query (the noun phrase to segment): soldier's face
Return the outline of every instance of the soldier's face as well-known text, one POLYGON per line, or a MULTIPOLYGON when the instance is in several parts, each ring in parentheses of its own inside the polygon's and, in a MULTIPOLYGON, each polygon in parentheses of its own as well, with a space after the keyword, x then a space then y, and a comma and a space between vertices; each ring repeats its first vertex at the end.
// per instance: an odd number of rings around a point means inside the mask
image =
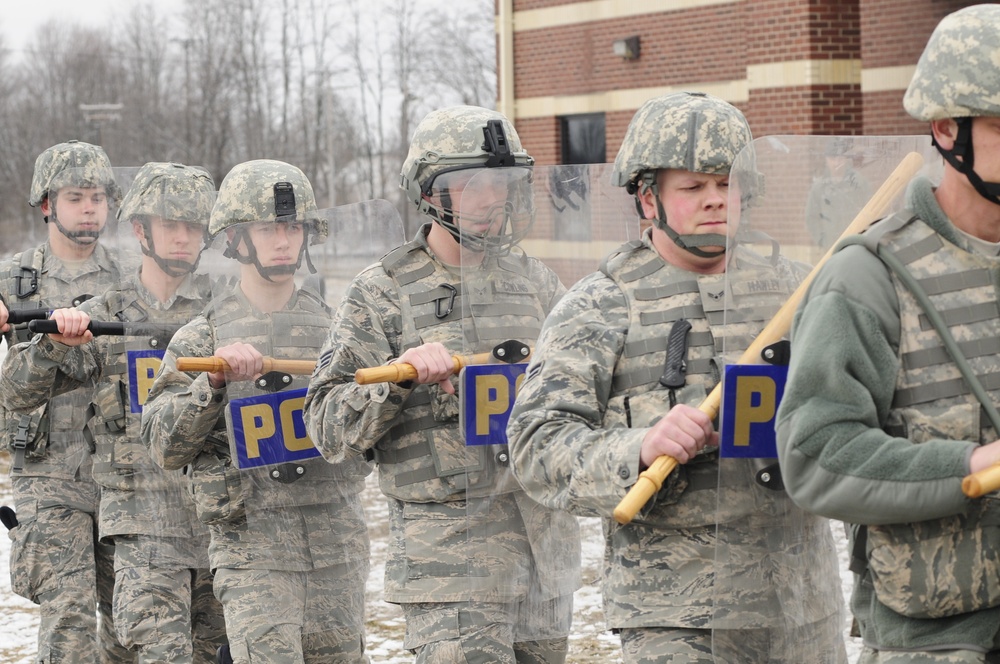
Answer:
POLYGON ((474 236, 484 237, 519 231, 532 220, 532 172, 530 168, 520 167, 499 168, 479 168, 459 170, 443 174, 436 179, 432 191, 433 202, 450 211, 461 230, 474 236))
MULTIPOLYGON (((109 209, 108 199, 104 188, 90 188, 64 187, 48 197, 41 209, 43 214, 50 215, 54 214, 66 231, 72 234, 82 233, 84 238, 100 232, 105 226, 109 209)), ((95 235, 92 241, 97 241, 95 235)))
POLYGON ((276 266, 296 265, 306 236, 304 224, 297 222, 289 222, 273 223, 269 222, 251 224, 248 229, 249 239, 253 242, 260 265, 265 268, 276 266))
MULTIPOLYGON (((713 233, 726 235, 727 229, 729 175, 712 175, 669 169, 658 174, 659 195, 669 226, 680 235, 692 235, 713 233)), ((643 208, 647 218, 654 218, 657 211, 652 191, 645 191, 642 197, 643 208)))
MULTIPOLYGON (((149 226, 155 251, 161 258, 193 263, 203 247, 205 235, 204 227, 197 224, 154 217, 149 226)), ((137 232, 143 232, 140 225, 137 232)))

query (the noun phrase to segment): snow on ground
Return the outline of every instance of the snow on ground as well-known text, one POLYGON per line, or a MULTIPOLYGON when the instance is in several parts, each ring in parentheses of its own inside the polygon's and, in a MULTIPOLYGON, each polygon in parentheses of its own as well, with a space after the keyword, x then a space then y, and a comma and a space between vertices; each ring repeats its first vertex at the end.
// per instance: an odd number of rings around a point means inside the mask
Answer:
MULTIPOLYGON (((584 586, 576 593, 573 630, 567 664, 621 663, 618 638, 605 629, 599 589, 603 543, 600 522, 596 519, 581 519, 583 543, 584 586)), ((372 474, 365 495, 366 514, 370 525, 372 565, 367 587, 368 603, 368 653, 373 663, 402 664, 412 662, 412 656, 401 647, 404 625, 401 612, 397 606, 381 601, 382 578, 387 544, 386 506, 372 474)), ((8 565, 10 546, 9 538, 0 536, 0 635, 0 664, 31 664, 35 650, 38 619, 37 606, 10 592, 8 565)), ((0 504, 12 504, 10 484, 6 478, 9 459, 5 453, 0 454, 0 504)), ((851 576, 847 569, 846 547, 840 542, 841 572, 845 594, 850 590, 851 576)), ((861 646, 856 639, 848 639, 849 661, 857 661, 861 646)), ((842 541, 843 527, 834 523, 834 534, 842 541)))

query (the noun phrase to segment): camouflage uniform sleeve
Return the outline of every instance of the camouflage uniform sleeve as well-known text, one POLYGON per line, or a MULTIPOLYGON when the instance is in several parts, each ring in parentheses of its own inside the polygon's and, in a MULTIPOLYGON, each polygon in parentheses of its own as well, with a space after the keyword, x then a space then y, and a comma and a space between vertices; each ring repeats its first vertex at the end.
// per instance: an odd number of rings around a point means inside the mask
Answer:
POLYGON ((542 284, 542 293, 547 295, 545 311, 548 312, 552 310, 557 302, 566 294, 567 290, 557 275, 553 270, 537 259, 532 259, 533 266, 532 275, 532 281, 536 283, 542 284))
POLYGON ((141 423, 141 436, 153 460, 164 469, 171 470, 182 468, 193 461, 205 446, 208 437, 224 418, 225 388, 213 389, 209 383, 207 373, 180 372, 176 366, 177 357, 208 357, 214 354, 214 341, 209 323, 203 316, 199 316, 179 330, 173 337, 165 353, 163 362, 143 408, 141 423))
POLYGON ((613 372, 626 339, 627 301, 614 282, 597 272, 572 287, 547 317, 525 380, 517 396, 507 430, 514 473, 531 498, 549 507, 584 516, 609 516, 638 476, 640 445, 647 429, 604 428, 603 421, 612 387, 613 372))
MULTIPOLYGON (((31 341, 10 346, 0 374, 5 378, 0 381, 0 400, 12 411, 31 411, 41 406, 53 396, 60 395, 96 382, 102 374, 105 341, 98 338, 87 344, 73 347, 54 341, 46 334, 37 334, 31 341)), ((86 302, 79 308, 98 320, 111 320, 102 296, 86 302)))
POLYGON ((401 315, 395 290, 390 279, 381 267, 375 266, 363 272, 352 283, 339 308, 310 384, 304 406, 304 415, 308 433, 325 458, 335 463, 350 455, 362 453, 375 445, 389 429, 402 409, 403 402, 411 390, 409 386, 386 383, 359 385, 354 382, 354 374, 357 369, 384 365, 401 354, 401 315))
POLYGON ((4 378, 0 382, 0 399, 10 411, 33 411, 54 396, 66 393, 88 384, 99 377, 101 365, 98 359, 94 342, 74 347, 53 341, 45 334, 38 334, 29 342, 20 343, 10 347, 0 372, 4 378))

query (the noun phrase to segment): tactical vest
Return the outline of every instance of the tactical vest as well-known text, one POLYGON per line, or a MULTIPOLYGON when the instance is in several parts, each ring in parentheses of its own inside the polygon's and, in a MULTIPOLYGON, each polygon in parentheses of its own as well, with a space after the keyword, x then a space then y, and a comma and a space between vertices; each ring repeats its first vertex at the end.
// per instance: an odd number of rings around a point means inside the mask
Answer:
MULTIPOLYGON (((251 309, 245 299, 235 292, 215 301, 206 311, 206 317, 215 330, 216 345, 222 346, 239 341, 252 345, 265 356, 278 359, 315 360, 328 335, 331 323, 330 310, 323 301, 309 291, 299 290, 287 309, 265 315, 251 309)), ((239 475, 245 507, 248 512, 277 508, 325 504, 340 495, 344 501, 360 492, 360 484, 369 472, 364 459, 355 458, 333 465, 320 456, 312 458, 291 463, 239 470, 239 475)), ((227 390, 230 399, 265 394, 250 382, 231 384, 227 390)), ((280 391, 308 387, 309 376, 289 375, 280 391)), ((237 456, 230 446, 219 454, 233 461, 237 456)))
MULTIPOLYGON (((135 472, 143 473, 144 490, 155 490, 154 477, 160 482, 168 483, 168 477, 153 465, 139 435, 141 405, 132 403, 128 370, 128 353, 135 351, 164 351, 172 335, 168 330, 160 334, 148 334, 141 336, 109 336, 102 359, 107 363, 103 368, 100 382, 95 390, 88 429, 94 439, 93 473, 95 481, 107 488, 130 491, 135 488, 135 472)), ((99 312, 93 312, 104 320, 115 320, 127 323, 157 323, 165 326, 185 324, 201 312, 211 295, 211 284, 207 275, 197 275, 192 286, 197 297, 178 299, 169 310, 147 310, 134 285, 120 291, 109 293, 99 312)))
MULTIPOLYGON (((902 615, 918 618, 946 617, 1000 605, 1000 520, 992 500, 970 501, 965 513, 932 521, 867 527, 867 558, 878 600, 902 615), (954 560, 968 566, 957 583, 953 576, 954 560)), ((865 234, 865 244, 871 250, 894 255, 925 292, 992 401, 1000 404, 1000 306, 996 291, 1000 278, 1000 259, 969 252, 943 239, 935 230, 908 212, 885 219, 865 234)), ((884 429, 893 436, 903 437, 915 444, 937 439, 989 442, 997 439, 997 433, 981 413, 981 406, 948 353, 922 306, 895 272, 891 275, 899 304, 900 326, 899 368, 893 400, 884 429)))
MULTIPOLYGON (((437 341, 455 353, 486 353, 505 340, 515 339, 533 346, 554 293, 544 293, 542 286, 531 278, 531 259, 519 254, 493 260, 476 273, 490 276, 480 282, 472 277, 460 281, 442 265, 429 257, 421 242, 409 242, 386 255, 380 264, 393 281, 399 299, 402 322, 402 350, 437 341)), ((381 489, 386 495, 403 501, 438 502, 506 493, 518 489, 509 467, 507 445, 466 446, 458 422, 458 397, 444 393, 437 385, 416 385, 408 397, 396 423, 374 447, 374 459, 379 464, 381 489)))
MULTIPOLYGON (((672 266, 640 239, 626 244, 607 258, 601 269, 627 296, 629 318, 625 344, 614 371, 612 389, 602 427, 647 428, 656 423, 676 402, 698 406, 720 379, 725 362, 735 362, 794 290, 790 272, 776 267, 750 252, 738 249, 731 261, 740 261, 739 279, 730 279, 727 295, 725 274, 697 274, 672 266), (668 335, 674 323, 682 319, 691 324, 687 339, 685 387, 674 390, 659 384, 665 368, 668 335)), ((640 515, 634 522, 669 528, 705 525, 746 512, 742 504, 729 505, 733 515, 723 513, 727 506, 717 505, 719 476, 716 450, 705 450, 691 461, 678 467, 676 488, 684 494, 680 502, 658 500, 648 514, 640 515)))
MULTIPOLYGON (((6 423, 7 444, 13 452, 12 473, 74 479, 80 461, 88 457, 90 450, 82 432, 88 418, 86 414, 91 401, 89 390, 83 388, 52 398, 47 404, 26 415, 9 414, 6 423), (23 459, 31 463, 30 469, 18 470, 23 459)), ((106 292, 118 283, 120 269, 103 246, 97 245, 92 258, 101 269, 81 276, 68 283, 44 275, 47 243, 38 247, 15 255, 11 260, 7 286, 10 297, 6 304, 11 311, 76 306, 89 296, 106 292)), ((32 335, 25 325, 15 326, 13 333, 15 342, 30 341, 32 335)), ((55 256, 49 256, 48 261, 59 261, 55 256)))

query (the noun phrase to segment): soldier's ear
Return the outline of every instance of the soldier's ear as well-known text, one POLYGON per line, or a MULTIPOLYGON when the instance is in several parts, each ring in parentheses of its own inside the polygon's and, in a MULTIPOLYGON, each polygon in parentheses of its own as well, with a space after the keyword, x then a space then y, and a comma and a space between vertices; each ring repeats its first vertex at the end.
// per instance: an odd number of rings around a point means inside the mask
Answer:
POLYGON ((940 147, 945 150, 953 150, 958 132, 958 125, 954 119, 948 118, 931 121, 931 128, 932 134, 935 140, 940 147))
POLYGON ((50 197, 46 196, 41 202, 39 206, 39 209, 45 217, 49 217, 51 212, 51 208, 50 197))
POLYGON ((641 207, 644 219, 655 219, 658 214, 657 202, 656 200, 659 187, 656 188, 654 193, 654 188, 640 185, 640 189, 636 194, 641 207))

